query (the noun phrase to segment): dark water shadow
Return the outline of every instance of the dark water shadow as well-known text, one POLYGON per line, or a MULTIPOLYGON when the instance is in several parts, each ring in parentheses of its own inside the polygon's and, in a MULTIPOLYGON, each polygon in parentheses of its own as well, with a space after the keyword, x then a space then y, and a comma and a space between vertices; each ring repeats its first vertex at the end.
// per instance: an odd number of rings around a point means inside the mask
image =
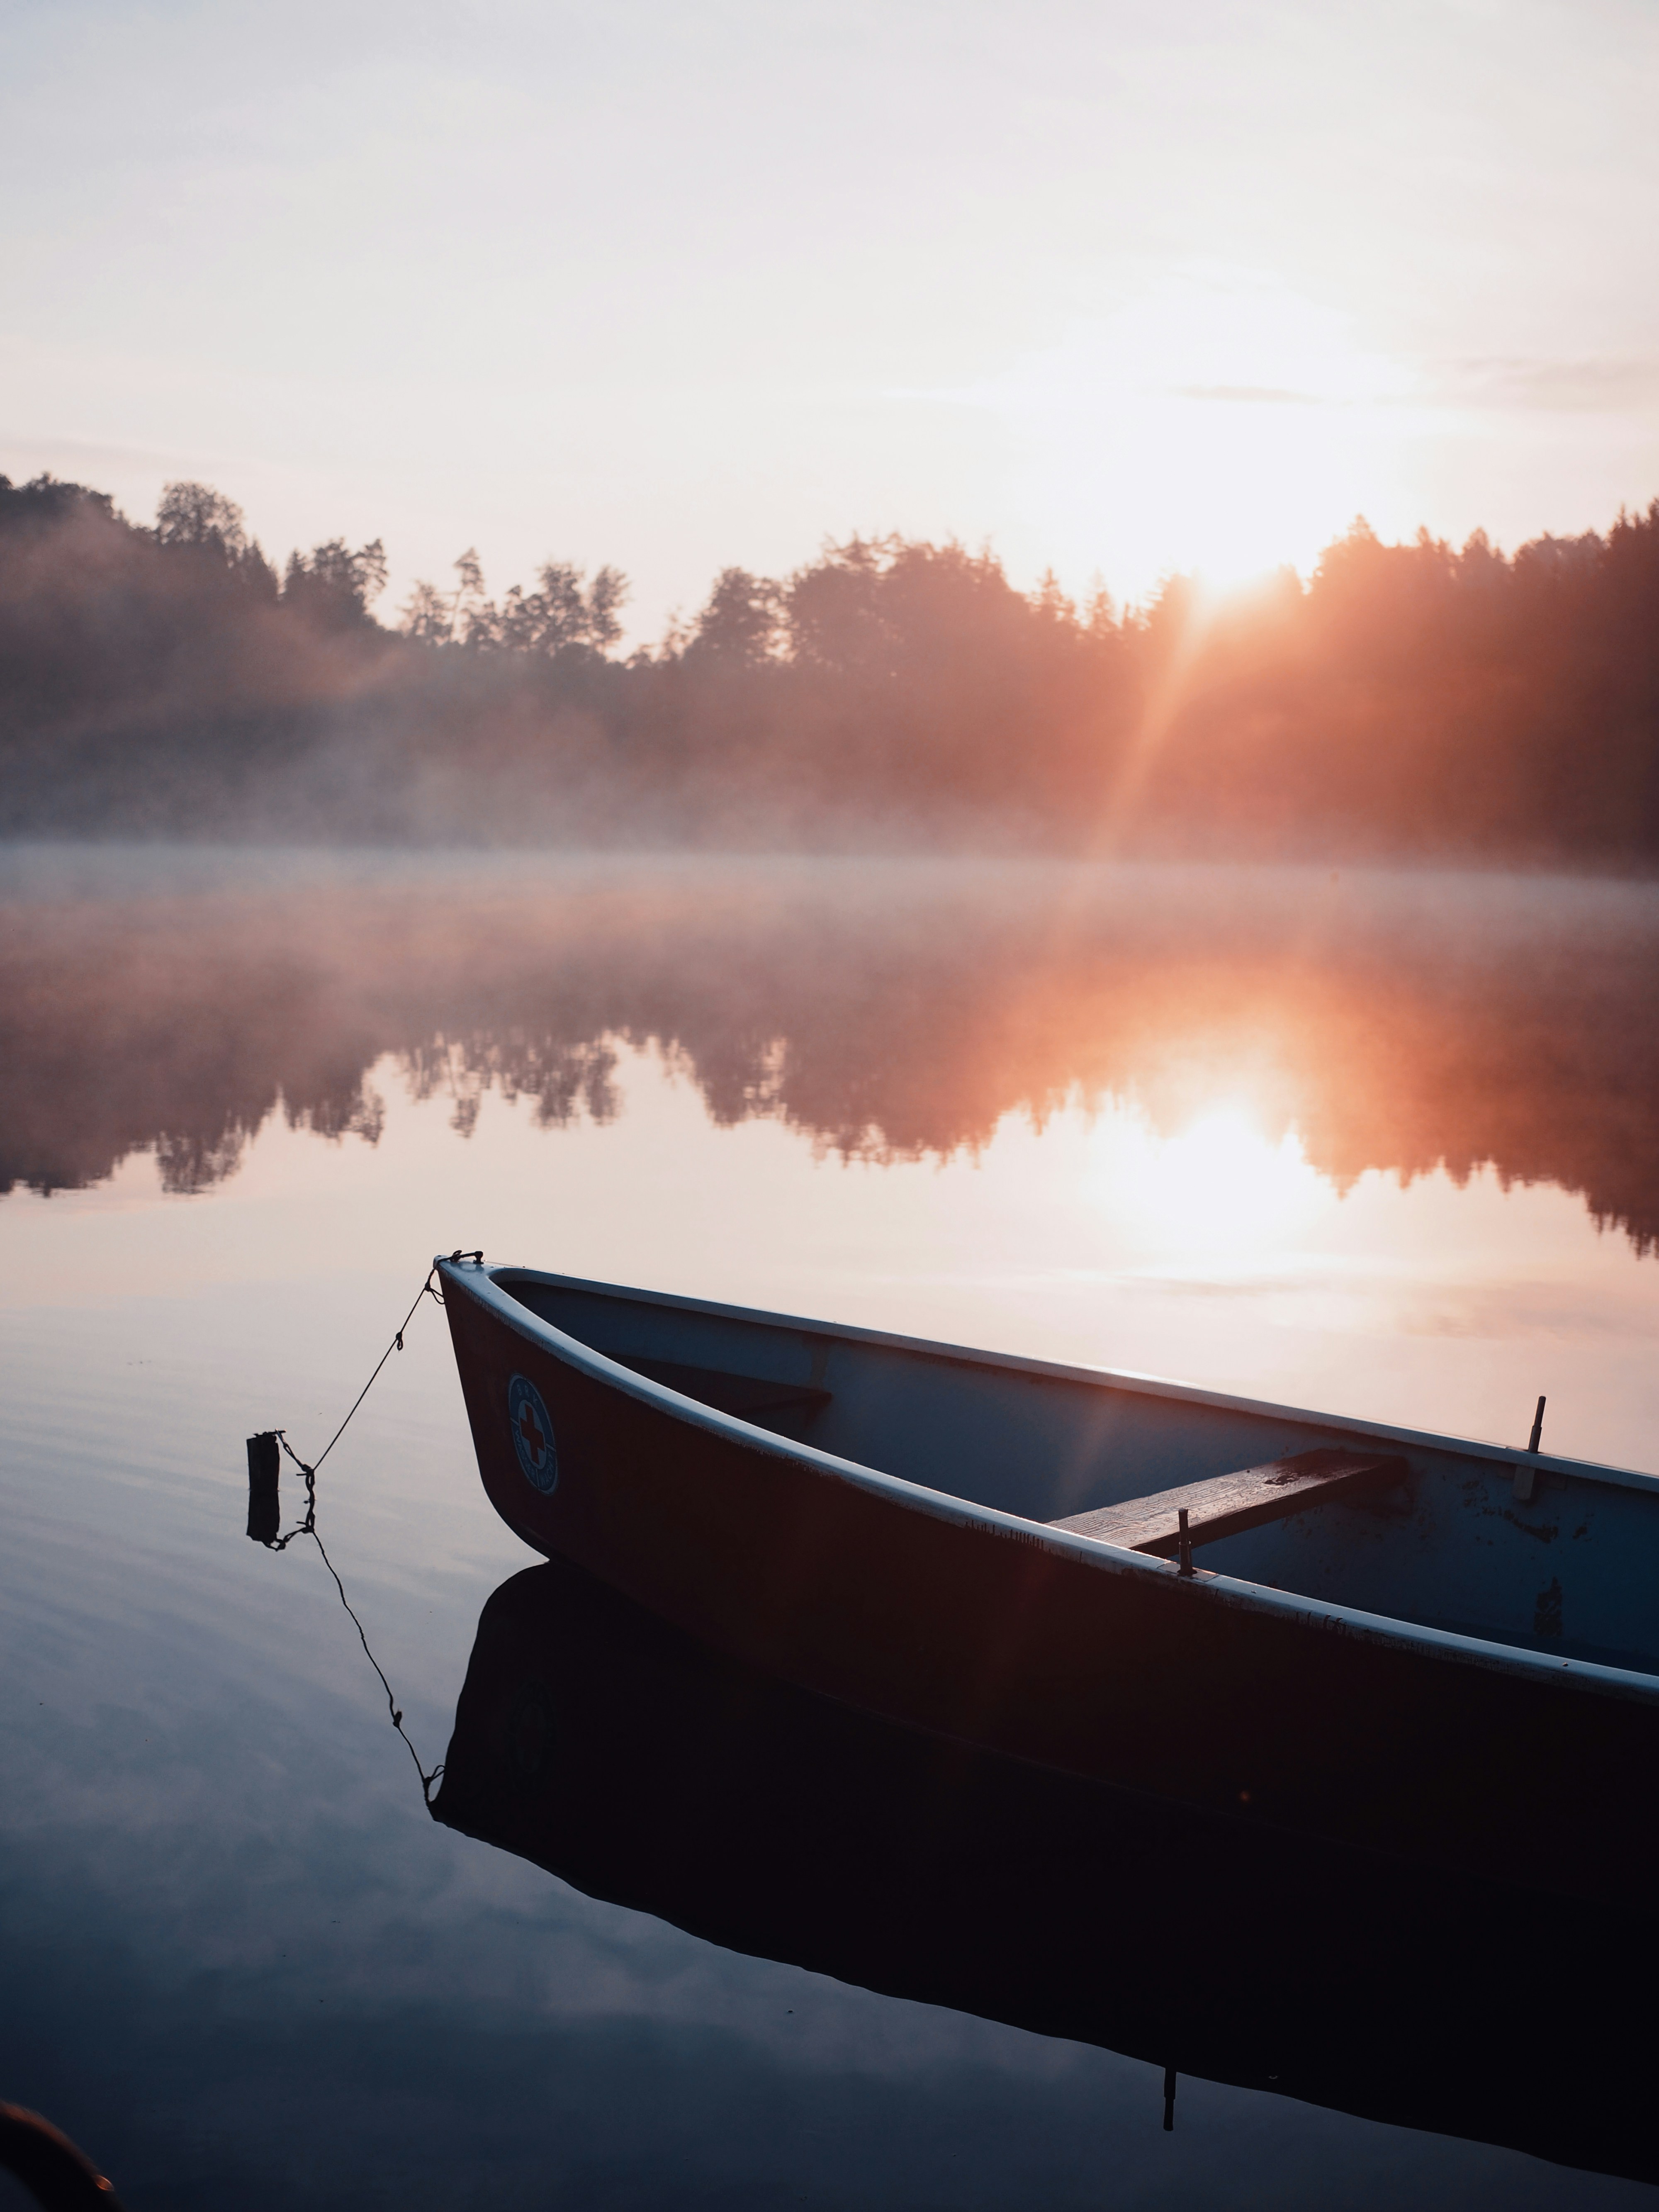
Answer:
POLYGON ((538 1864, 592 1896, 649 1912, 729 1949, 787 1961, 854 1984, 1097 2045, 1172 2069, 1401 2126, 1495 2144, 1602 2173, 1659 2181, 1659 2135, 1650 2088, 1659 2038, 1634 1997, 1659 1961, 1659 1922, 1564 1906, 1528 1891, 1523 1849, 1489 1881, 1453 1881, 1364 1852, 1308 1846, 927 1740, 784 1686, 708 1651, 562 1563, 523 1571, 494 1593, 482 1616, 434 1815, 447 1825, 538 1864))

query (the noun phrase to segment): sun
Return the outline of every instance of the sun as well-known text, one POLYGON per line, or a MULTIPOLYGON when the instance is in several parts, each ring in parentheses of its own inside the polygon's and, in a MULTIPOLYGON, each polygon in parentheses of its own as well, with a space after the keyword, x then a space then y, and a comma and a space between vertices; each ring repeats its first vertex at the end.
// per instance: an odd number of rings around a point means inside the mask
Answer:
POLYGON ((1305 572, 1358 513, 1391 517, 1407 440, 1420 428, 1407 370, 1363 345, 1349 319, 1277 283, 1236 271, 1199 271, 1169 278, 1104 317, 1077 325, 1060 345, 1027 359, 984 396, 1008 418, 1021 453, 1019 490, 1032 538, 1054 548, 1056 567, 1102 570, 1121 595, 1144 596, 1170 573, 1194 574, 1224 591, 1287 565, 1305 572))

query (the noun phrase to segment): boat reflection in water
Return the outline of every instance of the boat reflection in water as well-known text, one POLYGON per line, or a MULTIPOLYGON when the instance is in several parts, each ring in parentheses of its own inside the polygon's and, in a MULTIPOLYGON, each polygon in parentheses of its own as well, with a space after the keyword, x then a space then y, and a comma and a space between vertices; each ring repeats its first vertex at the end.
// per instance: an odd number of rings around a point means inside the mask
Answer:
POLYGON ((1659 1920, 1534 1893, 1523 1854, 1478 1881, 1233 1825, 920 1735, 780 1683, 696 1644, 568 1565, 555 1561, 521 1572, 494 1593, 482 1615, 434 1815, 452 1827, 538 1864, 590 1895, 658 1916, 705 1940, 860 1985, 1116 2051, 1170 2070, 1283 2094, 1375 2120, 1498 2144, 1593 2171, 1659 2181, 1651 1989, 1659 1920))

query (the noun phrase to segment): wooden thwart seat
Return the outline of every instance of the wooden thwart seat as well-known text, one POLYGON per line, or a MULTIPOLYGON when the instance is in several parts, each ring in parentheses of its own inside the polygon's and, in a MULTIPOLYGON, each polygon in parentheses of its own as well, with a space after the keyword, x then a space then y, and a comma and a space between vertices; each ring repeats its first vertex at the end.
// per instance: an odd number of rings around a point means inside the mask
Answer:
POLYGON ((1364 1455, 1338 1448, 1316 1448, 1276 1461, 1058 1520, 1048 1525, 1103 1542, 1163 1558, 1177 1555, 1180 1509, 1188 1510, 1190 1541, 1195 1547, 1328 1501, 1392 1488, 1406 1478, 1405 1460, 1395 1455, 1364 1455))

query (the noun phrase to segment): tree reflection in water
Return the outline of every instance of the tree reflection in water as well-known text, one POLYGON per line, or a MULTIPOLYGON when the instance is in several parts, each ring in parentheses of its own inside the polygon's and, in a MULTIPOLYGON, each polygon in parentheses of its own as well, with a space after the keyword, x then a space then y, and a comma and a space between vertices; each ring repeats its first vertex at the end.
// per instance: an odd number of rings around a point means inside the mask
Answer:
POLYGON ((556 860, 501 873, 449 860, 366 878, 137 894, 13 896, 0 905, 0 1188, 73 1188, 105 1178, 131 1152, 153 1147, 168 1190, 200 1190, 235 1172, 250 1138, 273 1112, 326 1139, 377 1140, 386 1110, 370 1075, 386 1062, 416 1096, 452 1095, 457 1130, 469 1133, 486 1091, 529 1099, 545 1126, 616 1115, 618 1050, 647 1046, 694 1082, 717 1124, 775 1116, 826 1150, 882 1161, 947 1155, 985 1145, 1004 1115, 1129 1100, 1164 1133, 1240 1099, 1271 1143, 1294 1128, 1310 1165, 1342 1188, 1370 1168, 1414 1177, 1442 1165, 1458 1181, 1489 1163, 1503 1180, 1559 1183, 1646 1252, 1659 1236, 1659 1042, 1649 1017, 1659 971, 1659 894, 1641 885, 1468 876, 955 861, 556 860))

